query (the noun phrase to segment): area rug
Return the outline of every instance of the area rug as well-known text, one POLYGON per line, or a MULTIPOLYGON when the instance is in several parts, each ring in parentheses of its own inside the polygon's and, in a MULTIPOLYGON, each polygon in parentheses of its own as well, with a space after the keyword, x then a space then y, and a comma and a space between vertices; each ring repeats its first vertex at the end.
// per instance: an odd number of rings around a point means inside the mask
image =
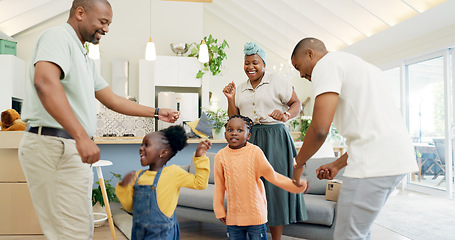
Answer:
POLYGON ((414 240, 455 240, 455 200, 407 191, 396 191, 389 199, 375 222, 377 224, 400 234, 414 240))

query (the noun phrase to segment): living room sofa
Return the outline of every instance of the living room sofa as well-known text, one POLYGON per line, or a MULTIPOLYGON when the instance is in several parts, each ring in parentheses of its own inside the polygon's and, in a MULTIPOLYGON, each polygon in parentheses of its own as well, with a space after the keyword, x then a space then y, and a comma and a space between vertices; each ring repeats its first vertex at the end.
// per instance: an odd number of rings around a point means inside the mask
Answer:
MULTIPOLYGON (((289 225, 284 228, 284 235, 314 240, 329 240, 333 239, 333 232, 335 224, 335 214, 336 202, 325 200, 326 180, 319 180, 316 176, 316 169, 320 166, 327 163, 332 162, 337 159, 334 157, 328 158, 314 158, 309 160, 304 174, 307 179, 310 183, 310 188, 308 193, 304 197, 308 216, 308 220, 304 222, 289 225)), ((214 174, 213 167, 215 153, 206 153, 210 159, 210 168, 211 168, 208 187, 204 190, 195 190, 184 188, 181 189, 178 204, 176 211, 177 217, 182 217, 196 221, 222 224, 215 216, 213 209, 214 174)), ((194 164, 185 167, 190 173, 195 173, 195 169, 194 164)), ((343 170, 338 173, 338 178, 341 178, 343 170)))

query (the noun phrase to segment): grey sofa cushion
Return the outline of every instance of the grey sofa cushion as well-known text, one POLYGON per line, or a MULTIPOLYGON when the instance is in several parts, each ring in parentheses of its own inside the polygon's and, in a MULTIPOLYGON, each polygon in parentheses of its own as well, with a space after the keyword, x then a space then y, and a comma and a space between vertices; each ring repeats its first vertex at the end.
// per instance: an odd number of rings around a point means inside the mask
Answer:
POLYGON ((318 195, 306 194, 304 196, 305 204, 307 211, 308 219, 305 223, 317 224, 321 225, 330 226, 333 224, 335 213, 336 202, 332 201, 326 201, 324 195, 318 195))
MULTIPOLYGON (((330 157, 326 158, 312 158, 305 164, 307 165, 305 170, 303 174, 309 181, 310 187, 308 193, 308 194, 312 194, 325 195, 326 188, 326 184, 327 180, 320 180, 317 178, 316 171, 320 166, 334 161, 338 158, 334 157, 330 157)), ((344 168, 340 170, 336 177, 338 179, 340 179, 344 172, 344 168)))
MULTIPOLYGON (((210 173, 208 183, 210 184, 214 184, 214 160, 216 153, 207 152, 206 154, 209 158, 210 164, 210 173)), ((196 169, 194 164, 194 160, 193 162, 192 160, 189 168, 189 172, 193 174, 197 173, 196 172, 196 169)))
POLYGON ((213 210, 213 202, 214 184, 208 184, 207 188, 203 190, 197 190, 186 188, 181 188, 178 203, 179 206, 182 206, 202 209, 209 210, 213 210))

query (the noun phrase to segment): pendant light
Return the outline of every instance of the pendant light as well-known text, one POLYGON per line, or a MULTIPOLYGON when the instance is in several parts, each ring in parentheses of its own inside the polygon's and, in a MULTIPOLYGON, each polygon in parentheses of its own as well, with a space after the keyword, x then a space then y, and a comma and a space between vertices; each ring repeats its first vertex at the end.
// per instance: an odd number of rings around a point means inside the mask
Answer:
POLYGON ((156 60, 156 51, 155 44, 156 43, 152 42, 152 38, 150 37, 148 42, 147 43, 146 48, 145 59, 148 61, 152 61, 156 60))
POLYGON ((206 44, 205 40, 202 40, 201 44, 200 45, 199 52, 199 56, 198 58, 199 62, 203 63, 207 63, 209 61, 209 57, 208 48, 206 44))
POLYGON ((150 0, 150 37, 148 42, 147 42, 145 55, 145 59, 148 61, 152 61, 156 60, 156 51, 155 44, 156 43, 152 42, 151 34, 152 24, 152 6, 151 1, 153 0, 150 0))
MULTIPOLYGON (((204 38, 201 42, 199 49, 198 59, 200 61, 198 62, 205 63, 209 62, 209 56, 208 47, 206 44, 205 40, 204 38)), ((202 18, 202 25, 204 29, 204 13, 203 11, 202 18)), ((203 3, 203 10, 204 12, 205 4, 205 3, 203 3)))

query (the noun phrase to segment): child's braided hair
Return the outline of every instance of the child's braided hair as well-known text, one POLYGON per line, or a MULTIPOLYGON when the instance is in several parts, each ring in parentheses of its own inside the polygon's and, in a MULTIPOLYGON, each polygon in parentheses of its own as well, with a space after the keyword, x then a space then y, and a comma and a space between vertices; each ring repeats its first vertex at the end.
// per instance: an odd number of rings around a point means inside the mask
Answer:
MULTIPOLYGON (((252 120, 248 117, 241 115, 235 115, 231 116, 228 120, 228 121, 234 118, 239 118, 245 121, 246 124, 249 131, 250 132, 251 132, 253 125, 254 125, 252 120)), ((227 122, 225 125, 226 128, 227 124, 227 122)))

